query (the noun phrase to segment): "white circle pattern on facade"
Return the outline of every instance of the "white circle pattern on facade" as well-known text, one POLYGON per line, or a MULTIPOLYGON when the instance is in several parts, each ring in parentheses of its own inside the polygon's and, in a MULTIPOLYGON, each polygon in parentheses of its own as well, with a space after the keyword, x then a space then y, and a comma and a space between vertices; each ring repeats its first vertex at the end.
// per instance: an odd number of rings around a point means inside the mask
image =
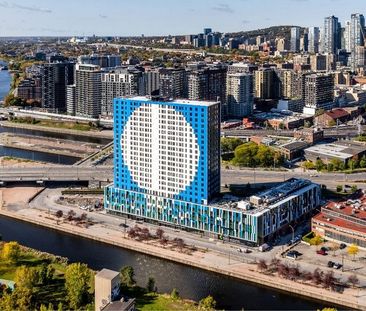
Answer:
POLYGON ((128 168, 132 179, 140 188, 148 190, 149 193, 162 196, 179 194, 189 186, 194 179, 198 169, 200 152, 197 138, 192 127, 187 121, 184 115, 170 106, 164 105, 153 105, 143 104, 132 113, 124 127, 121 139, 121 147, 124 163, 128 168))

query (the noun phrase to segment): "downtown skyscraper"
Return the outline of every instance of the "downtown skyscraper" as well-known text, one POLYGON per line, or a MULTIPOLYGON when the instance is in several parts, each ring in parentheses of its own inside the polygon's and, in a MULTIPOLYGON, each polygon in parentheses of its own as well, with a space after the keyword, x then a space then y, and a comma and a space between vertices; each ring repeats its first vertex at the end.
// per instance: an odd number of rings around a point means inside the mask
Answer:
POLYGON ((349 46, 351 54, 351 58, 350 59, 349 64, 352 70, 356 72, 358 65, 360 65, 357 55, 358 55, 357 51, 358 47, 362 47, 364 44, 364 38, 365 20, 364 16, 361 14, 357 13, 351 15, 351 19, 349 31, 349 46))
POLYGON ((333 54, 337 54, 337 52, 341 47, 341 27, 337 17, 333 16, 329 16, 331 17, 326 17, 324 20, 324 26, 322 34, 322 49, 323 53, 333 54))

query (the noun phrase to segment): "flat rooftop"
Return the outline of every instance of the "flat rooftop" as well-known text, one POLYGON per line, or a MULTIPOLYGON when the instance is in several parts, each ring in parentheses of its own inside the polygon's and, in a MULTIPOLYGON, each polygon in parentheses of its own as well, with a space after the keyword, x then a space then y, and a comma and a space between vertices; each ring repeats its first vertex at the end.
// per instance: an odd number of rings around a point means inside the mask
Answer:
POLYGON ((119 272, 107 269, 103 268, 105 269, 103 269, 97 273, 96 277, 105 279, 112 280, 117 276, 119 276, 119 272))
POLYGON ((353 142, 343 141, 333 143, 329 144, 321 144, 310 147, 304 150, 305 152, 309 152, 331 157, 335 157, 340 158, 345 160, 349 158, 359 154, 359 153, 366 152, 366 146, 361 144, 357 144, 353 142))
POLYGON ((197 101, 185 99, 159 100, 154 100, 150 98, 143 96, 135 96, 133 97, 123 97, 122 99, 137 101, 144 102, 150 102, 166 104, 171 103, 179 104, 183 104, 195 106, 209 106, 216 105, 220 102, 214 101, 197 101))
POLYGON ((247 214, 259 216, 267 211, 277 207, 283 203, 290 200, 306 191, 307 191, 314 187, 316 184, 311 182, 310 180, 302 179, 292 178, 281 184, 280 185, 259 193, 252 196, 248 199, 240 200, 234 198, 236 197, 229 197, 228 199, 215 202, 209 205, 236 210, 247 213, 247 214))

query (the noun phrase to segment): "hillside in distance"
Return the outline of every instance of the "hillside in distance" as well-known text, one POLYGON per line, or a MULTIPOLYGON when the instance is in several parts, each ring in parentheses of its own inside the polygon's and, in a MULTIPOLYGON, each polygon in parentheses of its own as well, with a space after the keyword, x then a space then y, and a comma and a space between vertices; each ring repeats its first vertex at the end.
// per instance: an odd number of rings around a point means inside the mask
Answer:
MULTIPOLYGON (((277 37, 283 37, 290 38, 291 27, 296 27, 294 26, 287 25, 284 25, 280 26, 273 26, 265 28, 254 30, 243 31, 237 32, 227 33, 228 36, 233 37, 254 38, 258 36, 265 36, 267 40, 271 40, 276 38, 277 37)), ((304 33, 304 28, 300 27, 301 29, 300 34, 304 33)))

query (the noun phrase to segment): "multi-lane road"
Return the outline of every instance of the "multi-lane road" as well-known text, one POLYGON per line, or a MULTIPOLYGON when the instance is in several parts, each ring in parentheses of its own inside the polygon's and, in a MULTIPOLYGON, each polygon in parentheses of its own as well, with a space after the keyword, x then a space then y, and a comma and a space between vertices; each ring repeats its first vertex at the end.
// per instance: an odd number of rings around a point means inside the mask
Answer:
MULTIPOLYGON (((254 170, 224 169, 223 167, 221 177, 221 184, 248 184, 280 182, 293 177, 309 179, 317 183, 326 185, 328 187, 334 188, 340 184, 348 184, 357 183, 361 188, 366 187, 366 173, 349 174, 337 173, 322 173, 304 172, 298 169, 297 170, 275 171, 254 170)), ((35 181, 92 181, 111 182, 113 179, 113 167, 109 166, 80 167, 70 166, 50 166, 48 167, 0 167, 0 182, 35 181)))

